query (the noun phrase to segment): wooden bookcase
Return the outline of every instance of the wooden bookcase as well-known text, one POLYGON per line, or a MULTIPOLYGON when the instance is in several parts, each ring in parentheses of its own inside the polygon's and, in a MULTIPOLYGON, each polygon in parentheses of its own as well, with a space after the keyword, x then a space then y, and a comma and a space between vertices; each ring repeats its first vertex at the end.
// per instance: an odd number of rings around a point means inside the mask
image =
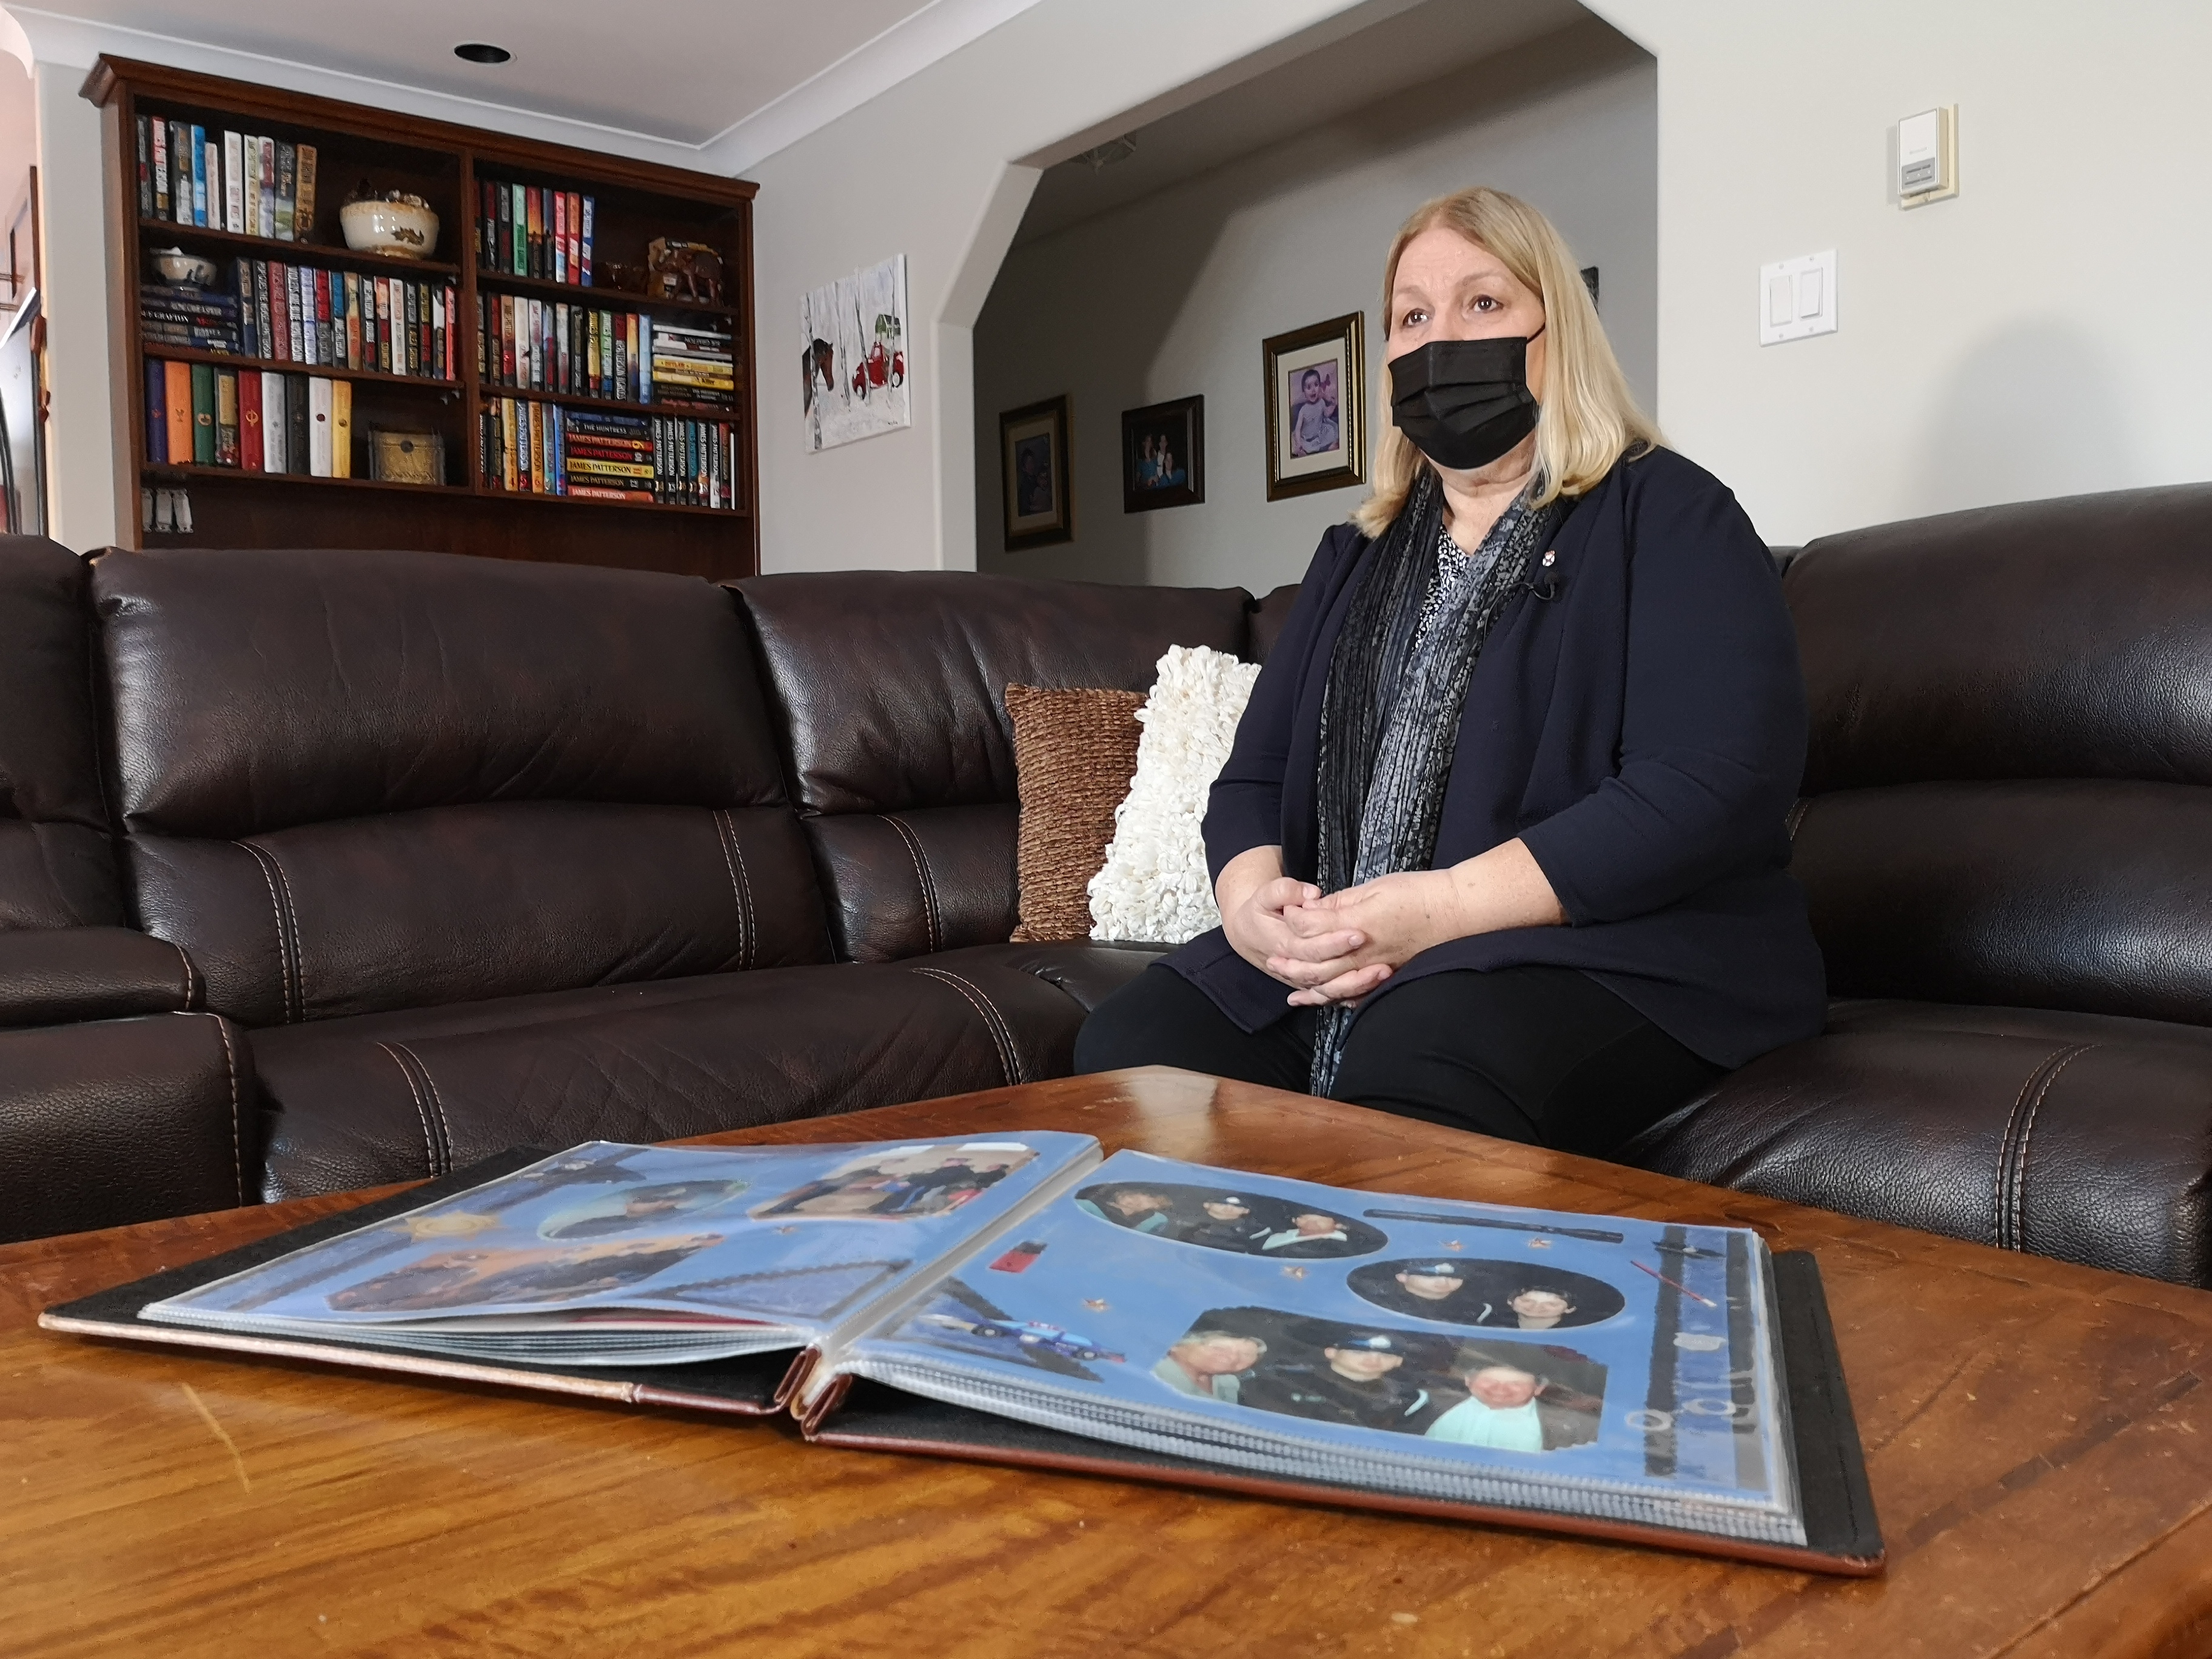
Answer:
POLYGON ((134 61, 102 57, 82 89, 104 118, 118 535, 125 546, 390 547, 657 569, 726 580, 758 569, 750 183, 526 140, 134 61), (237 255, 455 283, 461 322, 452 381, 274 362, 145 343, 141 331, 141 288, 151 280, 150 250, 173 245, 228 267, 237 255), (444 485, 275 475, 225 467, 149 464, 145 364, 148 357, 249 369, 283 368, 351 381, 356 434, 380 424, 441 432, 447 452, 444 485), (478 371, 478 294, 583 301, 680 325, 726 325, 732 337, 737 398, 727 415, 487 385, 478 371), (731 420, 738 437, 736 510, 507 492, 481 482, 480 417, 489 398, 524 398, 575 408, 731 420), (140 218, 136 119, 142 114, 316 145, 319 180, 312 224, 289 242, 140 218), (642 273, 647 242, 661 235, 713 246, 725 266, 725 304, 711 306, 517 276, 480 267, 477 234, 480 179, 586 193, 596 197, 594 273, 615 263, 642 273), (440 237, 430 258, 416 261, 349 252, 340 232, 339 208, 360 183, 419 194, 440 216, 440 237), (142 532, 141 489, 179 484, 189 489, 194 527, 191 534, 142 532))

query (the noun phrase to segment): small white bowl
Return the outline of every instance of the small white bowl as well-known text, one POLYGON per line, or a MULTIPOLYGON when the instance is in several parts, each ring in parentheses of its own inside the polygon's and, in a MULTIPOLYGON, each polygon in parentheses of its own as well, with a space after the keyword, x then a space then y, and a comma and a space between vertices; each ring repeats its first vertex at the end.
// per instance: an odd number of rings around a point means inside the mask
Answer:
POLYGON ((164 283, 172 285, 206 287, 215 283, 219 270, 214 261, 200 256, 187 253, 179 248, 155 251, 152 262, 156 271, 164 283))
POLYGON ((403 202, 383 200, 362 200, 344 204, 340 211, 341 229, 349 249, 398 258, 420 259, 429 258, 435 249, 439 231, 439 216, 427 207, 403 202))

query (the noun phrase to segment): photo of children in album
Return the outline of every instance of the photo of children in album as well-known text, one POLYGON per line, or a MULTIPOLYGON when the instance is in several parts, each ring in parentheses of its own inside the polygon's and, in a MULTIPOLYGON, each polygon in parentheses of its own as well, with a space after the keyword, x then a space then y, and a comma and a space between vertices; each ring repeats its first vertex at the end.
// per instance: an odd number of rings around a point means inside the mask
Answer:
POLYGON ((1592 1276, 1522 1261, 1446 1255, 1362 1264, 1347 1276, 1347 1287, 1365 1300, 1394 1313, 1455 1324, 1528 1330, 1540 1330, 1594 1324, 1620 1314, 1626 1303, 1621 1291, 1592 1276))
POLYGON ((746 1191, 750 1183, 743 1180, 705 1180, 654 1183, 623 1188, 550 1216, 538 1226, 540 1237, 557 1240, 587 1239, 633 1232, 717 1206, 746 1191))
POLYGON ((698 1251, 722 1242, 722 1234, 704 1233, 650 1237, 586 1245, 530 1249, 466 1249, 441 1251, 329 1294, 328 1307, 339 1312, 380 1313, 454 1310, 516 1303, 552 1302, 629 1287, 682 1262, 698 1251))
POLYGON ((1035 1152, 1017 1143, 969 1143, 955 1146, 922 1146, 863 1158, 750 1210, 756 1220, 813 1217, 846 1219, 910 1220, 947 1213, 977 1198, 1035 1158, 1035 1152))
POLYGON ((1437 1442, 1537 1453, 1594 1443, 1600 1426, 1607 1368, 1571 1348, 1494 1339, 1472 1339, 1317 1319, 1267 1308, 1214 1309, 1203 1313, 1153 1368, 1153 1375, 1177 1393, 1317 1422, 1389 1431, 1437 1442))
POLYGON ((1077 1208, 1099 1219, 1167 1241, 1285 1261, 1370 1255, 1389 1242, 1378 1229, 1347 1216, 1300 1207, 1286 1200, 1227 1190, 1166 1183, 1153 1185, 1112 1182, 1082 1188, 1076 1195, 1077 1208))

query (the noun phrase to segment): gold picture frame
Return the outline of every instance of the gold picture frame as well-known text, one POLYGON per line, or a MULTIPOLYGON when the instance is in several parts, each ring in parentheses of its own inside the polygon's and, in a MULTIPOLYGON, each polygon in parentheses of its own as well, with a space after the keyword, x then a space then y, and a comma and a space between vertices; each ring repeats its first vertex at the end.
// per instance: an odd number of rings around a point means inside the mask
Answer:
POLYGON ((1356 312, 1263 340, 1267 438, 1267 499, 1271 501, 1365 483, 1367 469, 1363 313, 1356 312))

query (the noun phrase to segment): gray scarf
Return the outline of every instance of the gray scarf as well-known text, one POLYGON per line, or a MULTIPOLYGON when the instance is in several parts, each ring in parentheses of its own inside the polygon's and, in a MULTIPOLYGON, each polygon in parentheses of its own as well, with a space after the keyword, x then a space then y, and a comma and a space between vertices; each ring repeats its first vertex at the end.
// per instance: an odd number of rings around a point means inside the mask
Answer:
MULTIPOLYGON (((1330 893, 1393 872, 1431 868, 1467 690, 1484 641, 1510 599, 1522 586, 1533 556, 1547 544, 1567 514, 1564 501, 1531 511, 1523 498, 1510 507, 1461 568, 1455 555, 1444 556, 1441 489, 1433 472, 1425 468, 1405 506, 1370 555, 1370 569, 1355 593, 1333 651, 1323 696, 1316 769, 1318 884, 1330 893)), ((1334 1083, 1354 1010, 1338 1002, 1320 1010, 1310 1073, 1310 1092, 1327 1097, 1334 1083)))

